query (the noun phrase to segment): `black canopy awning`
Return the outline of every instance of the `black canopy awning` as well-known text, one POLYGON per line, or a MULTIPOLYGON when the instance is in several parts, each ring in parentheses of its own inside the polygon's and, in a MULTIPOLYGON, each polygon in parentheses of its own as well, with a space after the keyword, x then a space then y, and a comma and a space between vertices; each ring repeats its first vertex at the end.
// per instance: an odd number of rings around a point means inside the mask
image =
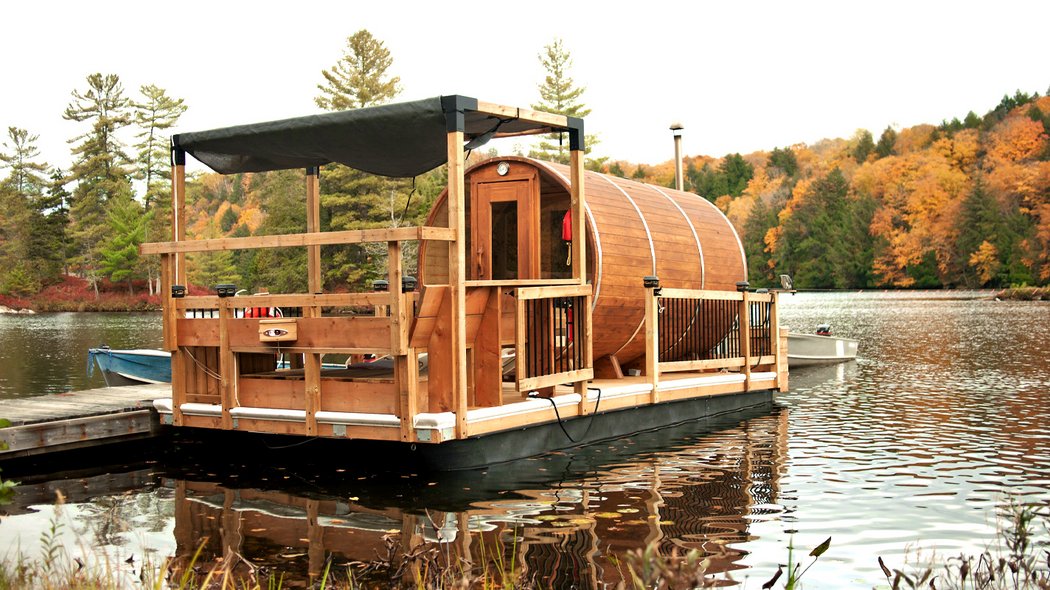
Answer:
POLYGON ((447 158, 447 134, 449 129, 463 129, 466 141, 488 135, 516 135, 545 132, 552 129, 550 125, 514 118, 503 118, 475 111, 477 100, 459 96, 446 96, 415 101, 174 135, 172 139, 174 147, 188 153, 217 172, 226 174, 319 166, 334 162, 374 174, 396 177, 416 176, 445 163, 447 158))

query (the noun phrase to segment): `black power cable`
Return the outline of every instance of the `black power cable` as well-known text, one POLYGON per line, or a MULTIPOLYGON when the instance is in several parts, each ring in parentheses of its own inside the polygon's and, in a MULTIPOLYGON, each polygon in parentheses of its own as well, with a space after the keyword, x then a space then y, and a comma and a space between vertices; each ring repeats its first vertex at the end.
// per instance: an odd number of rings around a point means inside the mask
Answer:
MULTIPOLYGON (((565 435, 571 442, 575 443, 580 442, 573 438, 567 431, 565 427, 559 411, 553 397, 544 398, 550 401, 555 412, 558 423, 561 429, 565 435)), ((598 411, 600 405, 601 395, 601 388, 587 388, 587 390, 596 390, 598 393, 594 409, 590 415, 591 419, 588 422, 587 428, 580 440, 585 439, 593 424, 593 417, 598 411)))

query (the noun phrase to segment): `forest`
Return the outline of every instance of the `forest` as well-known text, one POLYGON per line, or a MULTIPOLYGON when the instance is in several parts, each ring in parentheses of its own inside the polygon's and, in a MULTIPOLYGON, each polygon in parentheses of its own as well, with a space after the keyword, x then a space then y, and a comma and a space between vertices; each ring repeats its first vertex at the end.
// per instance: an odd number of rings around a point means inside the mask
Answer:
MULTIPOLYGON (((728 216, 745 244, 752 287, 771 286, 778 274, 790 274, 801 289, 970 288, 1050 284, 1050 97, 1017 90, 981 116, 972 111, 940 122, 898 129, 888 125, 878 136, 863 128, 851 136, 745 154, 686 157, 685 189, 712 201, 728 216)), ((135 96, 127 96, 117 74, 88 75, 82 88, 74 89, 63 117, 71 123, 72 164, 67 171, 39 161, 38 135, 12 124, 0 144, 0 303, 32 305, 75 282, 96 299, 119 291, 127 308, 155 306, 159 280, 158 260, 138 255, 138 244, 171 239, 169 134, 189 105, 156 85, 143 85, 135 96)), ((290 170, 226 176, 196 172, 187 180, 188 234, 200 238, 304 232, 306 228, 304 172, 290 170)), ((443 167, 411 180, 380 177, 330 164, 321 169, 322 230, 339 230, 423 224, 431 203, 445 186, 443 167)), ((315 103, 322 111, 360 108, 395 101, 401 90, 401 80, 389 73, 394 59, 382 42, 363 29, 348 38, 344 54, 320 75, 315 103)), ((190 266, 190 282, 202 291, 222 281, 253 291, 293 292, 305 290, 305 249, 272 249, 199 255, 190 266)), ((590 112, 583 100, 584 88, 570 77, 572 58, 560 39, 552 41, 537 56, 547 73, 532 108, 584 118, 590 112)), ((363 290, 385 273, 385 249, 357 245, 322 249, 326 292, 363 290)), ((674 186, 674 163, 640 164, 608 157, 587 159, 589 169, 665 186, 674 186)), ((565 161, 565 148, 557 136, 545 138, 520 156, 565 161)), ((497 153, 470 153, 471 163, 497 153)), ((408 252, 407 268, 412 271, 414 252, 408 252)))

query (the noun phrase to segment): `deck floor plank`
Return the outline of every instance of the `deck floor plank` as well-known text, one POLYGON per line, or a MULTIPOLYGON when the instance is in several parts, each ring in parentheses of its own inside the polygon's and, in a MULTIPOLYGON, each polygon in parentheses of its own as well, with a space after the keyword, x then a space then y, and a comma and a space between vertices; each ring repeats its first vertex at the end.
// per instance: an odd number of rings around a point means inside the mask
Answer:
POLYGON ((172 396, 169 384, 109 387, 82 391, 0 400, 0 417, 12 422, 11 428, 0 430, 0 439, 9 443, 10 449, 0 451, 0 458, 31 455, 54 449, 106 444, 114 439, 129 436, 149 436, 151 427, 148 415, 142 413, 152 407, 153 400, 172 396))

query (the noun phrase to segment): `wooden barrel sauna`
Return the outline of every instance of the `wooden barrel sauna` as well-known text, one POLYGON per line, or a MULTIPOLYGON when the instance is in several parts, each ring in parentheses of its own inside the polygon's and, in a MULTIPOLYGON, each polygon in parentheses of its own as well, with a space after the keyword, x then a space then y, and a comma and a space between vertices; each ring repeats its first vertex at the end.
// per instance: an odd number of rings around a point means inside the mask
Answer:
MULTIPOLYGON (((694 194, 589 171, 585 173, 587 256, 588 281, 594 285, 593 312, 593 353, 597 363, 604 357, 613 357, 625 368, 644 355, 644 275, 657 275, 663 288, 735 290, 737 281, 747 280, 747 267, 740 238, 724 214, 706 199, 694 194)), ((466 171, 467 270, 469 280, 555 279, 571 277, 567 246, 562 239, 562 219, 570 207, 568 166, 517 157, 498 157, 475 165, 466 171)), ((437 242, 422 245, 419 273, 422 284, 447 284, 447 248, 437 242)), ((664 309, 684 316, 669 324, 679 326, 682 331, 698 329, 696 305, 664 309)), ((448 226, 447 190, 435 202, 426 225, 448 226)), ((723 327, 700 338, 700 348, 710 348, 720 341, 729 327, 723 327)), ((694 352, 686 347, 676 347, 677 360, 685 360, 694 352)))

